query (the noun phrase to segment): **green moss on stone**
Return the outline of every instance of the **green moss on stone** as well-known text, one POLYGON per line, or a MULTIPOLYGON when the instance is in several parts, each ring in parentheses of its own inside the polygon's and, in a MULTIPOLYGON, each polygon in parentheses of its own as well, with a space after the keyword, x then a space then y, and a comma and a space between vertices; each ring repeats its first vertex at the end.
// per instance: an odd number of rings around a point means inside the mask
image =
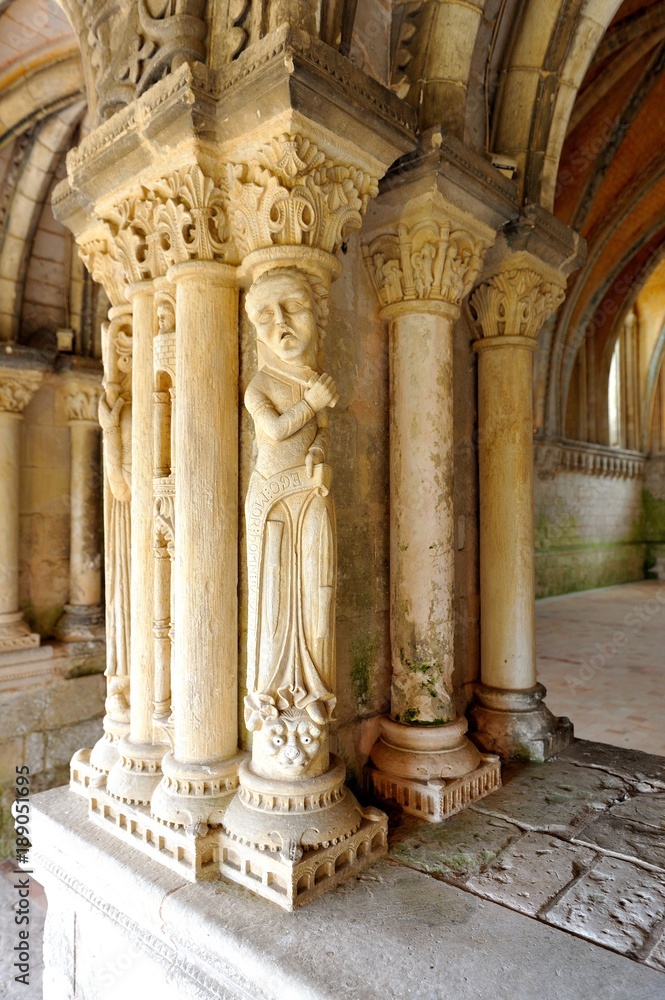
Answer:
POLYGON ((350 679, 356 701, 359 708, 365 708, 369 701, 370 691, 377 651, 377 643, 375 637, 362 637, 354 642, 351 650, 352 662, 350 674, 350 679))

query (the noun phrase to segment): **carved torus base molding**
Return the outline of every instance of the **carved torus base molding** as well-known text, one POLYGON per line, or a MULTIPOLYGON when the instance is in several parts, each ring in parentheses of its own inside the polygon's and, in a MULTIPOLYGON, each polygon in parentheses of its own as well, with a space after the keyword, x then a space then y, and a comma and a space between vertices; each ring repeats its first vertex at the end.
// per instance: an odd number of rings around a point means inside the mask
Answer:
POLYGON ((331 753, 329 769, 320 776, 270 779, 254 772, 248 760, 239 766, 239 791, 223 818, 224 832, 221 837, 220 871, 225 875, 289 910, 296 908, 361 870, 385 853, 387 848, 387 817, 378 809, 361 807, 353 795, 345 786, 345 766, 331 753))
POLYGON ((365 778, 367 787, 375 797, 386 803, 396 802, 404 812, 430 822, 440 822, 452 816, 501 787, 501 771, 500 758, 490 754, 481 754, 481 765, 470 774, 458 779, 447 782, 441 779, 434 779, 426 782, 411 780, 370 767, 365 769, 365 778))
MULTIPOLYGON (((265 781, 253 781, 257 789, 260 783, 263 791, 246 791, 252 780, 244 773, 245 791, 241 799, 233 800, 234 786, 228 789, 226 813, 222 817, 228 830, 228 807, 233 801, 249 813, 248 827, 260 828, 253 845, 215 825, 195 824, 189 827, 168 825, 151 816, 149 806, 122 802, 106 790, 106 776, 90 762, 90 750, 80 750, 71 761, 71 790, 87 800, 89 820, 190 881, 212 880, 221 874, 291 911, 364 869, 387 852, 387 817, 376 808, 363 809, 344 785, 344 767, 338 761, 328 774, 311 780, 304 790, 300 781, 290 792, 267 787, 265 781), (315 838, 309 851, 296 846, 308 835, 315 838), (284 829, 290 830, 292 837, 284 844, 284 829)), ((248 771, 246 762, 240 770, 248 771)))
POLYGON ((466 738, 467 722, 463 717, 443 726, 408 726, 384 716, 381 720, 381 735, 371 752, 372 764, 365 769, 365 781, 368 791, 381 801, 394 801, 406 812, 431 822, 440 822, 497 789, 501 784, 500 759, 492 754, 481 755, 473 744, 466 738))
POLYGON ((544 685, 538 683, 533 688, 524 690, 505 690, 481 684, 477 685, 475 696, 478 702, 469 710, 474 740, 486 750, 495 752, 507 759, 545 761, 563 751, 573 741, 573 725, 568 717, 555 717, 543 702, 546 692, 544 685))

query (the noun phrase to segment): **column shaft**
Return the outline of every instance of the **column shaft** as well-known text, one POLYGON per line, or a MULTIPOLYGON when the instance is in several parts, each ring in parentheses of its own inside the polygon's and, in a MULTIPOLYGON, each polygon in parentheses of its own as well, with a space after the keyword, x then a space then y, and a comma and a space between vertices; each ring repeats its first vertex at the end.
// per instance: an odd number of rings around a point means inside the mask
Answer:
POLYGON ((100 518, 99 504, 101 492, 99 426, 83 421, 72 421, 70 425, 71 457, 71 487, 70 582, 69 604, 73 605, 94 606, 101 604, 100 518))
POLYGON ((2 478, 0 482, 0 511, 2 519, 2 531, 0 531, 0 614, 17 612, 19 605, 19 506, 21 414, 0 410, 0 467, 2 471, 2 478))
POLYGON ((452 319, 443 313, 415 311, 396 315, 390 327, 391 404, 390 429, 391 572, 392 686, 391 715, 395 721, 440 724, 451 721, 455 714, 452 705, 452 682, 454 634, 453 408, 452 391, 452 319))
POLYGON ((480 527, 481 645, 482 682, 488 686, 512 689, 529 688, 536 684, 535 635, 535 613, 532 392, 532 355, 536 340, 524 338, 496 338, 478 343, 479 364, 478 385, 480 527))
POLYGON ((133 302, 132 413, 132 472, 131 517, 132 528, 130 617, 131 625, 131 667, 130 738, 134 743, 152 743, 152 709, 154 686, 154 643, 152 634, 154 574, 153 539, 153 362, 152 357, 155 322, 153 302, 154 293, 152 283, 147 282, 134 287, 133 302))
POLYGON ((201 262, 181 266, 176 275, 176 384, 177 394, 175 448, 177 459, 175 502, 176 545, 174 570, 176 647, 172 683, 174 711, 174 760, 194 764, 231 758, 237 754, 237 596, 238 494, 238 387, 237 290, 229 285, 223 265, 201 262))

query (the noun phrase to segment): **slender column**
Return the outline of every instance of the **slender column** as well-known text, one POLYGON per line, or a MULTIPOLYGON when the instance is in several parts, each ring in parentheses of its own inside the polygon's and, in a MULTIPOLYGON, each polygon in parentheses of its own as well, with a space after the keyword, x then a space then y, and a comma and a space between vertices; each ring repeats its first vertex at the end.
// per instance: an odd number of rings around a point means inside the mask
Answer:
POLYGON ((238 784, 237 680, 238 362, 238 295, 233 267, 209 261, 192 261, 171 267, 168 277, 176 286, 176 379, 175 450, 177 457, 175 501, 174 628, 176 639, 173 666, 173 751, 163 760, 164 779, 152 798, 151 809, 154 816, 169 823, 219 823, 228 792, 238 784))
MULTIPOLYGON (((492 777, 481 793, 493 790, 499 779, 498 760, 483 761, 476 747, 466 738, 467 720, 456 715, 454 703, 455 574, 453 468, 454 456, 453 411, 453 331, 462 301, 471 286, 494 234, 439 197, 432 203, 404 209, 394 234, 382 233, 363 249, 370 276, 382 305, 381 316, 390 322, 390 548, 392 680, 390 717, 381 721, 382 736, 372 749, 370 776, 376 795, 395 797, 406 810, 436 821, 449 815, 444 780, 466 778, 479 792, 484 782, 475 780, 480 771, 489 767, 492 777), (431 805, 414 807, 416 782, 427 784, 427 794, 417 798, 431 805)), ((470 791, 466 801, 481 796, 470 791)))
POLYGON ((471 711, 478 744, 503 756, 542 760, 563 748, 572 739, 572 727, 567 719, 556 719, 542 702, 546 690, 537 682, 535 640, 535 580, 532 417, 532 356, 540 326, 564 298, 565 279, 552 269, 519 261, 520 266, 508 266, 476 290, 470 302, 483 336, 473 344, 478 355, 481 629, 481 683, 476 690, 478 703, 471 711))
POLYGON ((2 472, 0 479, 0 517, 2 524, 0 535, 0 653, 18 651, 39 646, 39 635, 31 632, 19 608, 19 513, 21 424, 24 410, 41 383, 43 377, 41 372, 0 367, 0 468, 2 472))
POLYGON ((66 412, 70 430, 71 457, 70 462, 70 576, 69 601, 57 627, 58 637, 68 642, 103 639, 103 613, 101 605, 101 561, 100 512, 101 485, 100 464, 100 428, 97 413, 101 391, 98 379, 85 379, 80 376, 68 379, 64 391, 66 412))
POLYGON ((131 523, 132 527, 130 607, 130 673, 131 689, 129 734, 121 739, 118 748, 120 759, 109 774, 107 786, 110 793, 127 801, 147 802, 160 779, 160 762, 166 750, 165 745, 153 743, 154 651, 153 622, 154 562, 153 549, 153 430, 152 417, 153 395, 153 337, 157 326, 154 305, 154 284, 150 281, 140 281, 130 286, 128 292, 133 308, 131 481, 131 523))
MULTIPOLYGON (((119 739, 129 733, 130 611, 129 606, 130 582, 131 519, 130 514, 131 478, 132 396, 131 392, 132 326, 131 306, 127 302, 110 308, 108 322, 102 325, 102 350, 104 367, 103 392, 99 402, 99 419, 103 432, 104 479, 104 540, 106 656, 107 697, 105 702, 104 735, 90 751, 80 750, 72 761, 79 767, 89 762, 98 780, 100 774, 106 775, 117 762, 119 739)), ((75 780, 71 786, 84 794, 85 782, 82 789, 75 780)))

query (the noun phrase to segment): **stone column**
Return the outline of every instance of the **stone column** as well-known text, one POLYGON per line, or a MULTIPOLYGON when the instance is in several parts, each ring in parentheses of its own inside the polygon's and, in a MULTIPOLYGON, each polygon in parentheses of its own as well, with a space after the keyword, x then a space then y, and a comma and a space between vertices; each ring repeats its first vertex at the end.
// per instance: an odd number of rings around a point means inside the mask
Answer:
POLYGON ((38 371, 2 367, 0 371, 0 507, 2 526, 0 533, 0 653, 12 653, 39 647, 39 635, 31 632, 19 608, 19 513, 21 425, 24 409, 40 386, 43 375, 38 371))
POLYGON ((132 385, 131 484, 130 682, 131 688, 129 734, 121 738, 118 745, 120 760, 114 765, 107 779, 107 789, 112 795, 129 802, 147 803, 161 777, 160 763, 167 748, 164 744, 153 742, 154 653, 153 616, 154 568, 153 543, 153 339, 156 329, 153 281, 133 282, 127 293, 133 307, 132 385))
POLYGON ((167 274, 176 289, 176 375, 175 452, 177 456, 175 503, 174 616, 175 650, 172 679, 174 748, 162 761, 164 778, 152 797, 151 814, 163 821, 187 826, 219 823, 230 792, 237 786, 238 754, 237 689, 238 372, 238 296, 234 268, 211 261, 198 260, 174 265, 167 274))
POLYGON ((478 354, 478 418, 480 501, 481 657, 481 681, 476 690, 477 705, 470 711, 478 744, 509 758, 542 760, 560 751, 572 738, 572 727, 568 719, 556 719, 542 701, 546 689, 537 681, 535 639, 535 576, 533 475, 532 357, 540 327, 565 298, 565 276, 530 254, 522 252, 505 255, 498 271, 476 290, 470 302, 481 334, 474 347, 478 354))
POLYGON ((453 467, 454 455, 453 408, 453 331, 462 303, 478 273, 487 247, 493 242, 495 232, 439 195, 405 203, 392 229, 375 236, 363 249, 369 273, 381 305, 381 315, 389 324, 390 392, 390 550, 392 679, 390 716, 381 719, 381 736, 370 754, 373 765, 367 772, 378 797, 396 799, 405 810, 436 822, 495 788, 501 779, 497 758, 482 760, 477 748, 466 738, 467 720, 457 715, 454 702, 455 574, 453 467))
POLYGON ((101 604, 101 514, 100 429, 98 417, 98 408, 101 390, 98 378, 86 378, 77 376, 68 378, 64 390, 66 413, 70 429, 71 456, 70 461, 70 578, 69 601, 57 627, 57 636, 67 642, 97 640, 103 637, 103 612, 101 604))

